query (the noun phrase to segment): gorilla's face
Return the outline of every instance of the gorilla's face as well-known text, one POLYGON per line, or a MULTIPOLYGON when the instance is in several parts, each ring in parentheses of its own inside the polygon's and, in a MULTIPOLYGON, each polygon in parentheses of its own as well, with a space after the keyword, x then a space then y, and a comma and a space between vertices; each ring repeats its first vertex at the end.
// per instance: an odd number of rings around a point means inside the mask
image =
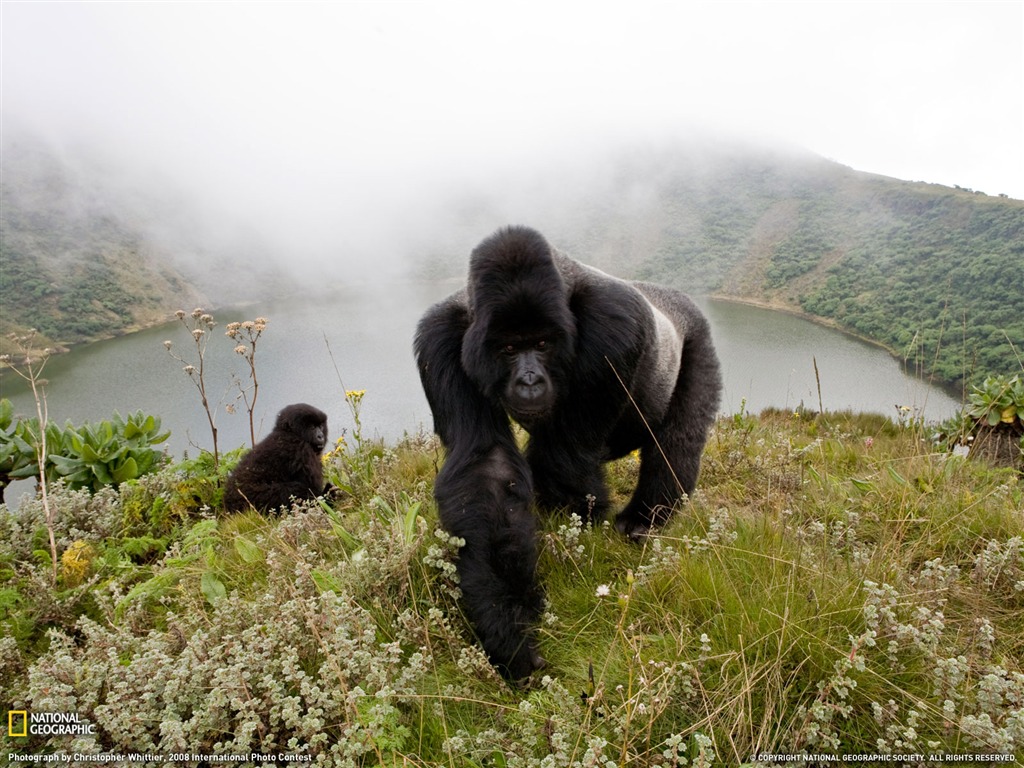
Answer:
POLYGON ((569 293, 549 246, 538 234, 525 230, 514 230, 481 244, 472 254, 466 296, 469 324, 463 338, 461 360, 463 369, 489 402, 500 404, 513 419, 528 429, 548 417, 555 408, 557 399, 566 391, 573 363, 577 322, 569 304, 569 293))
POLYGON ((327 441, 327 428, 326 423, 313 423, 308 426, 306 440, 318 453, 323 450, 327 441))
POLYGON ((326 444, 328 434, 326 414, 314 407, 304 404, 296 404, 287 407, 280 412, 277 419, 275 430, 280 429, 291 432, 310 445, 318 452, 322 451, 326 444))
POLYGON ((502 405, 515 420, 526 427, 544 418, 554 405, 556 398, 555 382, 550 372, 556 343, 543 337, 519 340, 507 340, 500 350, 506 373, 505 385, 501 395, 502 405))

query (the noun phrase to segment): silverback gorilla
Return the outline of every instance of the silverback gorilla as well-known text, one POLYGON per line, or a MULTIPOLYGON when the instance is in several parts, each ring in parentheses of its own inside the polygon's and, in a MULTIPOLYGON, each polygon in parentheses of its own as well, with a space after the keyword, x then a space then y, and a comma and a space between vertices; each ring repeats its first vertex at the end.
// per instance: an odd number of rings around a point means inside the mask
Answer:
POLYGON ((508 227, 488 237, 471 254, 467 286, 430 309, 418 324, 414 346, 421 378, 447 458, 434 487, 442 526, 465 541, 457 562, 466 613, 492 662, 507 679, 520 680, 544 665, 532 633, 543 607, 543 595, 536 578, 537 544, 531 500, 545 508, 565 508, 587 521, 600 522, 608 513, 609 499, 602 464, 640 448, 639 481, 631 500, 615 519, 616 529, 637 539, 669 518, 678 499, 694 490, 703 448, 716 413, 721 388, 719 366, 706 319, 686 295, 666 287, 618 279, 554 251, 539 233, 524 227, 508 227), (519 451, 509 422, 510 416, 530 434, 525 456, 519 451))
POLYGON ((325 492, 321 453, 327 441, 327 415, 309 404, 299 403, 287 406, 278 413, 273 431, 243 457, 227 479, 224 497, 225 507, 230 511, 237 511, 253 507, 266 513, 291 504, 291 499, 313 499, 325 492))

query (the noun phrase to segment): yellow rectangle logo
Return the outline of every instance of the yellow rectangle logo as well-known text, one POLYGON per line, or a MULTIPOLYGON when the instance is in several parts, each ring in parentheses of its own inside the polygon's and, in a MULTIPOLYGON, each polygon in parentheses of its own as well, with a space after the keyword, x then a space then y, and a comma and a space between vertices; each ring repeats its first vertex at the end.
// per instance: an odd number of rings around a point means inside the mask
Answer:
POLYGON ((8 716, 8 733, 9 737, 26 737, 28 734, 28 720, 27 711, 9 711, 8 716), (16 716, 20 716, 21 721, 20 726, 20 732, 16 732, 16 728, 15 724, 16 716))

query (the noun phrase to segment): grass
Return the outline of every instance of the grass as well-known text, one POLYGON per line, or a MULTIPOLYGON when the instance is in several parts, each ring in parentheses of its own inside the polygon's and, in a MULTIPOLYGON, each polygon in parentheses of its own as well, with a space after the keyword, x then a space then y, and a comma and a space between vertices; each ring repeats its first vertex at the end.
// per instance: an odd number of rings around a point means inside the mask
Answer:
MULTIPOLYGON (((417 438, 392 447, 366 444, 332 455, 328 471, 348 493, 334 503, 302 505, 282 518, 219 514, 211 464, 196 460, 98 495, 55 489, 59 549, 74 552, 55 590, 38 556, 42 508, 30 499, 16 513, 0 510, 0 697, 14 709, 76 713, 96 726, 97 736, 0 737, 4 752, 287 754, 325 765, 580 766, 742 765, 758 754, 1004 753, 1024 757, 1024 505, 1019 474, 933 451, 920 426, 846 412, 817 416, 769 411, 720 419, 708 443, 699 490, 660 534, 639 545, 624 542, 608 524, 589 528, 557 514, 543 517, 541 571, 549 602, 538 635, 548 667, 524 688, 509 687, 489 667, 460 611, 452 562, 458 548, 438 527, 430 486, 442 453, 431 439, 417 438)), ((630 456, 611 467, 608 481, 623 504, 633 486, 638 462, 630 456)))

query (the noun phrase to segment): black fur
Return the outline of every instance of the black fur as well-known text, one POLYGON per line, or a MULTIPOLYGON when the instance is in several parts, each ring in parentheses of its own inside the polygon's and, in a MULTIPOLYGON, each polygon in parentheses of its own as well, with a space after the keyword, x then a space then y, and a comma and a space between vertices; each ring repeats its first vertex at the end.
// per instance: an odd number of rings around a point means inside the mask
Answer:
POLYGON ((616 528, 629 537, 640 537, 669 518, 678 499, 694 490, 702 451, 719 402, 720 373, 707 321, 687 296, 670 288, 620 280, 554 252, 539 233, 520 226, 497 231, 472 252, 467 287, 430 309, 416 328, 415 350, 423 385, 448 457, 436 481, 435 493, 443 526, 466 541, 458 562, 466 611, 493 663, 508 677, 519 680, 542 665, 531 631, 542 610, 542 594, 536 579, 537 543, 530 503, 577 512, 586 521, 601 521, 609 510, 602 463, 641 449, 640 479, 631 501, 616 518, 616 528), (508 417, 520 423, 531 437, 524 457, 515 444, 508 417))
POLYGON ((253 507, 261 511, 270 512, 291 505, 291 499, 312 499, 325 492, 321 454, 326 444, 328 431, 326 414, 311 405, 300 403, 287 406, 279 412, 272 432, 243 457, 227 479, 224 497, 225 507, 232 512, 253 507))

